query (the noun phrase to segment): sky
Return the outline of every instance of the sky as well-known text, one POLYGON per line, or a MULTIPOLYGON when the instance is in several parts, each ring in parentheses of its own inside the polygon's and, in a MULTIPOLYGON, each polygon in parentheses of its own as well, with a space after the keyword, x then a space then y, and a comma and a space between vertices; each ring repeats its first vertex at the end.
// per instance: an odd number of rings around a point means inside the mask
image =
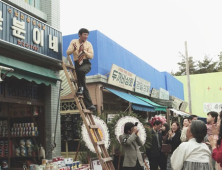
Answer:
POLYGON ((209 1, 189 0, 145 0, 114 0, 110 1, 106 0, 86 0, 82 1, 72 0, 60 0, 61 14, 60 20, 61 22, 60 29, 63 35, 77 34, 80 28, 86 28, 90 31, 95 30, 99 31, 123 47, 155 68, 160 71, 175 72, 179 70, 179 67, 177 63, 181 61, 180 53, 185 54, 185 41, 187 41, 188 56, 192 56, 195 61, 202 61, 205 55, 207 55, 215 61, 218 61, 218 55, 222 50, 222 1, 217 1, 213 0, 209 1))

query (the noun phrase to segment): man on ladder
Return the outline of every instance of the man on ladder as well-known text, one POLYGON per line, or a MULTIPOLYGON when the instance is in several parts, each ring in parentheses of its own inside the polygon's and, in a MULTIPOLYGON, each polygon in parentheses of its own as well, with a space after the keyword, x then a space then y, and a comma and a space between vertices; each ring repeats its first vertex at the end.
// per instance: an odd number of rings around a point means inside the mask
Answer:
POLYGON ((68 62, 62 62, 62 66, 69 86, 74 100, 75 100, 77 106, 80 114, 90 137, 92 143, 97 154, 99 160, 102 166, 103 170, 115 170, 112 162, 112 158, 110 157, 108 152, 105 146, 105 143, 99 133, 99 128, 96 124, 93 117, 93 110, 95 110, 95 106, 92 103, 85 81, 85 76, 91 69, 91 64, 89 60, 93 58, 93 48, 91 44, 87 40, 89 31, 83 28, 79 30, 79 39, 75 39, 71 41, 69 48, 67 50, 67 58, 68 62), (70 57, 70 53, 74 55, 75 67, 70 57), (94 137, 97 137, 95 142, 94 137), (84 96, 84 101, 82 100, 84 96))
POLYGON ((69 55, 73 54, 75 63, 76 73, 78 81, 78 90, 76 94, 77 95, 83 95, 84 98, 84 102, 86 106, 86 109, 93 111, 97 109, 95 107, 93 104, 88 90, 86 86, 85 77, 85 76, 91 69, 91 64, 89 60, 89 59, 93 59, 94 54, 92 44, 88 41, 87 40, 89 33, 89 32, 87 29, 83 28, 81 28, 78 33, 79 35, 79 39, 74 39, 71 41, 66 53, 69 55))

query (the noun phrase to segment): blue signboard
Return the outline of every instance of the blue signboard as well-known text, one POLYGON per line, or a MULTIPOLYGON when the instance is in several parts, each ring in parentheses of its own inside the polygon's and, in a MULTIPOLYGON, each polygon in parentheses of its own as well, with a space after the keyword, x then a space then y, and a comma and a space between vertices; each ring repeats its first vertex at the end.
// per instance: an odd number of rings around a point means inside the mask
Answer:
POLYGON ((7 43, 15 45, 18 47, 43 55, 46 57, 50 57, 58 60, 62 60, 62 33, 57 30, 44 23, 20 10, 19 10, 4 2, 0 1, 0 43, 7 43))

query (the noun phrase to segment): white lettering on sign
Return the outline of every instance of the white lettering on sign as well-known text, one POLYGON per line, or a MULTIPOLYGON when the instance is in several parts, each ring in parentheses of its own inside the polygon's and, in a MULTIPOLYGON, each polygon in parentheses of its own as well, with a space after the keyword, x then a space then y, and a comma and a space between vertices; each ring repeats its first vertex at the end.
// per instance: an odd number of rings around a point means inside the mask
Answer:
POLYGON ((114 64, 113 64, 111 69, 108 81, 108 84, 111 84, 128 90, 133 91, 133 88, 135 80, 136 75, 118 66, 114 64))
POLYGON ((151 97, 155 98, 159 98, 160 91, 156 89, 152 88, 151 95, 151 97))
POLYGON ((146 81, 146 80, 139 77, 136 77, 135 90, 135 92, 137 92, 148 96, 150 93, 150 82, 146 81))
POLYGON ((166 90, 162 88, 160 88, 159 98, 162 99, 169 100, 169 92, 166 90))
POLYGON ((37 29, 39 28, 34 28, 33 31, 33 42, 36 44, 40 44, 40 46, 43 46, 44 44, 44 39, 43 34, 44 36, 44 31, 42 30, 37 29))
POLYGON ((26 33, 25 28, 25 22, 21 21, 18 21, 15 16, 13 19, 13 27, 12 25, 13 32, 13 36, 17 37, 21 39, 25 39, 26 38, 22 35, 21 34, 21 33, 25 34, 26 33))
POLYGON ((0 11, 0 30, 2 30, 2 24, 3 20, 2 15, 2 11, 0 11))
POLYGON ((51 33, 49 36, 49 48, 56 52, 58 52, 58 38, 54 36, 52 37, 51 33))

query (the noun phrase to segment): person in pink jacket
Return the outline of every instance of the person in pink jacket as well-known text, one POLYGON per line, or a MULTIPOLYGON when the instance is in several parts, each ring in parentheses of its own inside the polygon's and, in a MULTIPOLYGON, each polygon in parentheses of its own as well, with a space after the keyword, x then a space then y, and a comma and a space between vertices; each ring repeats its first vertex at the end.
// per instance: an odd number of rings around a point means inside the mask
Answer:
POLYGON ((212 148, 212 157, 218 164, 218 170, 222 170, 222 139, 221 141, 222 137, 222 125, 221 127, 222 119, 222 111, 221 111, 218 116, 217 125, 216 127, 216 125, 212 127, 212 135, 208 137, 208 139, 210 142, 210 144, 212 148))

